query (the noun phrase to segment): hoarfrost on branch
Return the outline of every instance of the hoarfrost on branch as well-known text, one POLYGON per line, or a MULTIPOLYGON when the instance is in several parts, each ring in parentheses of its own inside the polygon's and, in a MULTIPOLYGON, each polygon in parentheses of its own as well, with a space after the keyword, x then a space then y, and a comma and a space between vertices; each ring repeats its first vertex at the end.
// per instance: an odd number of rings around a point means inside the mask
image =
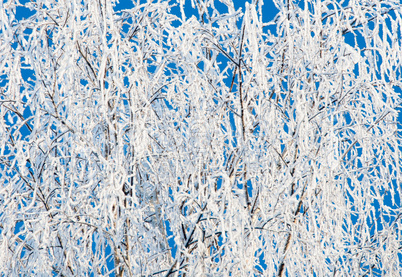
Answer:
POLYGON ((98 275, 129 276, 317 276, 398 275, 402 271, 401 162, 401 142, 397 126, 398 109, 401 103, 402 7, 399 1, 274 0, 278 13, 271 22, 263 22, 263 2, 256 0, 237 10, 232 1, 136 1, 130 9, 115 9, 116 1, 31 1, 24 4, 10 0, 0 3, 0 273, 7 276, 29 275, 77 276, 98 275), (31 10, 26 18, 17 17, 22 6, 31 10), (192 4, 192 15, 186 7, 192 4))

